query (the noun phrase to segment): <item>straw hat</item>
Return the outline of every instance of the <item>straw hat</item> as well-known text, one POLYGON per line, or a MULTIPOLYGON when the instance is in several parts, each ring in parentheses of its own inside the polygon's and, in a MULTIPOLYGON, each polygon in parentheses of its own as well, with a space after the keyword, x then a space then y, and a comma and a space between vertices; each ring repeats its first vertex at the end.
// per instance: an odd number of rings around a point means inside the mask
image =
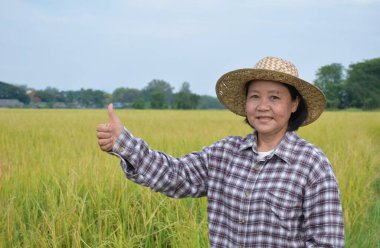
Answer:
POLYGON ((246 116, 245 105, 246 99, 245 84, 252 80, 264 80, 280 82, 291 85, 297 89, 304 99, 308 110, 308 114, 302 126, 308 125, 314 121, 320 116, 324 109, 326 104, 326 100, 323 92, 313 85, 299 78, 297 68, 291 62, 275 57, 265 57, 256 64, 254 68, 241 69, 232 71, 225 74, 216 82, 216 93, 219 100, 226 108, 239 115, 246 116))

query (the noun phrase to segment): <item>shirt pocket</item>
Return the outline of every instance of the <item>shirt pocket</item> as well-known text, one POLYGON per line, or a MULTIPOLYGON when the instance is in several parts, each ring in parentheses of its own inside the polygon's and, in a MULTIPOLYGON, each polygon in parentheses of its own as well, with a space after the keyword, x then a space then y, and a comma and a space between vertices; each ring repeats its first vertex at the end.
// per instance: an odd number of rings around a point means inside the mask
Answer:
POLYGON ((302 201, 294 197, 276 192, 267 192, 265 195, 265 201, 270 210, 271 213, 276 217, 275 220, 279 225, 289 231, 293 229, 296 226, 299 219, 302 214, 302 201))

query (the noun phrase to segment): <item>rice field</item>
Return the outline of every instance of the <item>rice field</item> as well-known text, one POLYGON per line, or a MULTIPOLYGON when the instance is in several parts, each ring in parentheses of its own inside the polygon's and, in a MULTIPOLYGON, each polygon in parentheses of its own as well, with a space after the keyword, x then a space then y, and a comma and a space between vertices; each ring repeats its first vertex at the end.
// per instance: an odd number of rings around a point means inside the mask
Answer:
MULTIPOLYGON (((126 180, 120 167, 118 159, 99 150, 95 131, 97 124, 107 122, 107 110, 56 110, 0 109, 0 247, 208 247, 208 237, 206 199, 171 199, 126 180)), ((321 147, 332 163, 339 182, 345 219, 346 247, 380 247, 380 112, 325 112, 317 122, 299 130, 300 136, 321 147)), ((177 156, 197 150, 229 135, 244 135, 252 131, 241 118, 227 111, 115 110, 119 117, 134 135, 145 139, 152 148, 177 156)))

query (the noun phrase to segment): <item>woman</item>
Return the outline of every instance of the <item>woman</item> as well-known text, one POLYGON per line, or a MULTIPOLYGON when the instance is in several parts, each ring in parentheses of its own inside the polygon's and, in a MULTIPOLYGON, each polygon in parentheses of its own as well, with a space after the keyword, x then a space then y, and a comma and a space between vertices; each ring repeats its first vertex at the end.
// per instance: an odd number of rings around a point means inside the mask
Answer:
POLYGON ((174 158, 164 153, 150 149, 142 139, 136 138, 124 127, 110 105, 108 110, 110 123, 99 125, 97 129, 98 142, 101 149, 119 157, 124 172, 128 179, 174 198, 207 196, 210 245, 214 247, 344 247, 344 233, 342 211, 338 186, 331 164, 321 150, 298 136, 294 131, 315 121, 323 112, 325 105, 325 97, 319 89, 299 78, 296 67, 291 63, 280 58, 266 57, 258 62, 254 69, 243 69, 230 72, 222 76, 216 84, 217 97, 232 112, 246 117, 247 123, 254 128, 255 132, 244 137, 228 137, 204 148, 201 152, 192 153, 180 158, 174 158))

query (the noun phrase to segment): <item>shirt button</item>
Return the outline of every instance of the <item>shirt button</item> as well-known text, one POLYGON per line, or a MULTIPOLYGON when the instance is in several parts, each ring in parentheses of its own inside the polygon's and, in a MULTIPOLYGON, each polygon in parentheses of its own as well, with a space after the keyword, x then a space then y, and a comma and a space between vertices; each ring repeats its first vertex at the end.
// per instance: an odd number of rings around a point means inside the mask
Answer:
POLYGON ((120 147, 119 150, 120 154, 121 153, 125 151, 125 148, 124 147, 120 147))
POLYGON ((252 194, 248 191, 245 191, 245 196, 248 197, 252 194))
POLYGON ((261 170, 261 167, 258 165, 254 167, 255 171, 258 172, 261 170))
POLYGON ((244 219, 240 219, 240 223, 243 224, 245 223, 245 220, 244 219))

